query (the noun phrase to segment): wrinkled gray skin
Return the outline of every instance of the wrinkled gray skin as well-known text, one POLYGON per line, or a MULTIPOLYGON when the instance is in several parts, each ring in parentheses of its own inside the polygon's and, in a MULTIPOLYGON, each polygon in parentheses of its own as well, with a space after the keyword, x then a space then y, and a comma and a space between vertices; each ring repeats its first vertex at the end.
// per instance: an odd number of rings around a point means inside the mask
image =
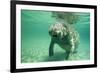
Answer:
POLYGON ((75 31, 71 25, 62 23, 57 23, 55 24, 50 26, 49 33, 51 37, 51 40, 49 48, 49 56, 53 56, 54 55, 54 51, 53 47, 54 49, 54 44, 58 44, 60 47, 66 51, 66 59, 65 57, 66 61, 69 57, 71 55, 75 52, 76 52, 76 48, 78 47, 79 43, 79 35, 77 31, 75 31))

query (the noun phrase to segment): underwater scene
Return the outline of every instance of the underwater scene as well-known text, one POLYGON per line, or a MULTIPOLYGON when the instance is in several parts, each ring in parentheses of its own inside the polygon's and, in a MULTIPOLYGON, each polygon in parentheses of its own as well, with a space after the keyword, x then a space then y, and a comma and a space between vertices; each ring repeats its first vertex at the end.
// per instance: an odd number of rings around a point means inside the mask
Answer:
POLYGON ((33 10, 28 10, 22 9, 21 12, 21 63, 28 63, 43 62, 60 61, 66 61, 85 60, 89 60, 90 58, 90 13, 86 12, 67 12, 51 11, 33 10), (72 51, 74 48, 78 50, 76 51, 72 51), (70 53, 72 53, 71 55, 70 57, 70 53))

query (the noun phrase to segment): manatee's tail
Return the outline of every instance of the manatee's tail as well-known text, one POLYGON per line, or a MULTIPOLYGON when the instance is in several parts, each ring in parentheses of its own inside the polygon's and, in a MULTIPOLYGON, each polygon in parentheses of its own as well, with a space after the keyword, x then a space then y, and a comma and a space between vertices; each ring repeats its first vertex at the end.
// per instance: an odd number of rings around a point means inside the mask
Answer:
POLYGON ((51 40, 49 48, 49 56, 53 56, 54 54, 54 49, 53 51, 54 44, 53 40, 51 40))
POLYGON ((65 21, 67 21, 67 23, 72 24, 73 24, 77 23, 79 19, 79 15, 75 14, 77 13, 72 12, 68 12, 66 13, 65 14, 65 21))
POLYGON ((69 24, 75 24, 79 19, 79 15, 75 14, 77 13, 71 12, 54 12, 52 13, 54 18, 58 19, 60 21, 61 20, 62 22, 62 20, 66 23, 67 22, 69 24))

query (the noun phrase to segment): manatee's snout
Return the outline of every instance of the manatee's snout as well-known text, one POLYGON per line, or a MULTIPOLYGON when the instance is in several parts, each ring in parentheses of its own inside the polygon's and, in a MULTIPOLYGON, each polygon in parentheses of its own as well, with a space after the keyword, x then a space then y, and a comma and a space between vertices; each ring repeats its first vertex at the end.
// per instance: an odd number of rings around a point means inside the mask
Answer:
POLYGON ((51 35, 56 38, 57 36, 57 34, 53 34, 55 35, 51 35))
POLYGON ((58 37, 60 33, 59 33, 55 31, 49 31, 49 33, 51 36, 52 37, 57 38, 58 37))

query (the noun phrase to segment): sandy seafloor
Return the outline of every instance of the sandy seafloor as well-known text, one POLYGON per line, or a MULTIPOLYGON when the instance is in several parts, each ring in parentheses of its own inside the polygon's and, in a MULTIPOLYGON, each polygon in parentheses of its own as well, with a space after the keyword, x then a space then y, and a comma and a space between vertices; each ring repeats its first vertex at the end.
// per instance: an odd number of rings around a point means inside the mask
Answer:
MULTIPOLYGON (((54 47, 54 56, 50 57, 49 56, 49 47, 51 38, 48 32, 49 28, 49 26, 55 23, 56 22, 55 18, 52 17, 52 13, 51 12, 41 11, 26 10, 22 10, 21 13, 21 62, 24 63, 29 63, 40 62, 57 61, 61 61, 65 60, 65 55, 66 57, 65 51, 56 44, 54 47)), ((77 53, 72 56, 69 60, 89 60, 90 58, 90 17, 89 13, 87 13, 81 12, 83 13, 79 13, 79 17, 80 17, 77 23, 75 24, 74 25, 75 29, 79 32, 80 36, 80 43, 78 48, 77 49, 77 53)))

